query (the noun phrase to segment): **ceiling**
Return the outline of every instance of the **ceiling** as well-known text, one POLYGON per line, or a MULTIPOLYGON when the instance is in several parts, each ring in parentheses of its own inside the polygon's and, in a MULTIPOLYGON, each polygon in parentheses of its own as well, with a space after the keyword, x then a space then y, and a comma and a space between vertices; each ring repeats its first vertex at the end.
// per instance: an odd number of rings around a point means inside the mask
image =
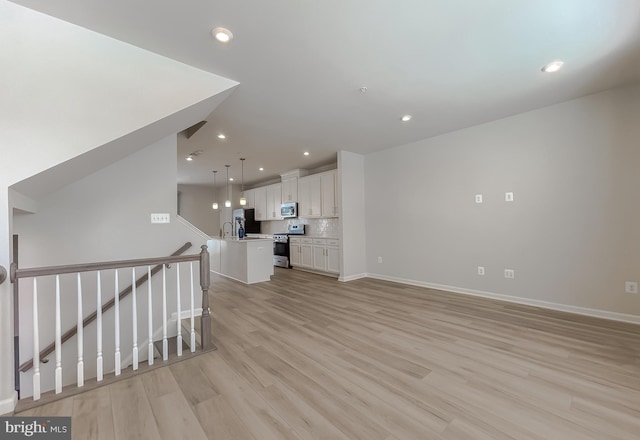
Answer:
POLYGON ((244 176, 246 186, 266 181, 294 168, 316 168, 336 160, 336 151, 345 150, 365 154, 400 145, 640 80, 640 0, 482 0, 405 0, 401 2, 361 0, 245 0, 241 1, 193 0, 188 2, 127 0, 59 0, 53 1, 15 0, 21 4, 190 65, 238 81, 241 85, 208 117, 208 123, 190 138, 179 136, 179 183, 211 184, 213 168, 221 171, 217 181, 224 183, 224 164, 233 165, 229 174, 240 180, 240 157, 246 157, 244 176), (225 45, 214 40, 209 32, 220 25, 232 30, 235 39, 225 45), (557 58, 565 61, 564 69, 554 74, 541 73, 541 66, 557 58), (197 149, 203 152, 190 163, 183 158, 197 149), (412 120, 406 123, 399 121, 403 114, 412 114, 412 120), (228 136, 223 142, 217 138, 219 132, 228 136))

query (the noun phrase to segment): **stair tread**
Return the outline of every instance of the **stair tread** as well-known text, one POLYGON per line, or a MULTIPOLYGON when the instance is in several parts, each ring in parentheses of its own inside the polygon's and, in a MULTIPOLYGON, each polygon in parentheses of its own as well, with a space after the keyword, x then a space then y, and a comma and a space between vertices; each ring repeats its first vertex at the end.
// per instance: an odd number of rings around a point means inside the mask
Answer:
MULTIPOLYGON (((177 336, 167 338, 168 344, 168 356, 177 355, 177 336)), ((155 348, 160 355, 162 355, 163 345, 163 340, 158 340, 153 343, 155 348)), ((182 344, 183 352, 191 350, 185 340, 185 334, 182 337, 182 344)))

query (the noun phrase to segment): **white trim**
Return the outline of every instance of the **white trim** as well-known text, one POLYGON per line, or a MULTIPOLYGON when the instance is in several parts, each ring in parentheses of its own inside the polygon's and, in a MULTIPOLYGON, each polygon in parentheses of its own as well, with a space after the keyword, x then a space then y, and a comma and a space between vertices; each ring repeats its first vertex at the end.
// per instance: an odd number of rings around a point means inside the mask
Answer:
POLYGON ((640 315, 635 315, 562 304, 539 300, 517 297, 501 294, 438 284, 383 275, 370 273, 366 275, 371 278, 438 290, 505 301, 520 304, 588 316, 616 321, 636 324, 640 324, 640 315))
MULTIPOLYGON (((181 320, 184 319, 191 318, 191 313, 190 309, 186 310, 182 310, 181 313, 181 320)), ((202 309, 201 307, 199 308, 194 308, 194 317, 197 317, 202 315, 202 309)), ((171 322, 175 322, 177 318, 177 312, 173 312, 171 315, 170 320, 171 322)))
POLYGON ((18 395, 16 391, 13 391, 11 395, 7 398, 3 400, 0 400, 0 416, 9 414, 13 412, 17 404, 18 400, 18 395))
POLYGON ((210 240, 211 238, 210 236, 198 228, 183 217, 179 215, 176 215, 176 219, 179 220, 177 221, 205 240, 210 240))
MULTIPOLYGON (((249 283, 247 282, 236 278, 222 273, 211 270, 210 272, 223 277, 237 281, 244 284, 249 285, 249 283)), ((268 281, 270 280, 266 280, 264 281, 268 281)))
POLYGON ((369 277, 369 274, 365 273, 359 273, 361 274, 351 275, 345 277, 341 276, 337 279, 342 282, 347 282, 368 277, 369 277))

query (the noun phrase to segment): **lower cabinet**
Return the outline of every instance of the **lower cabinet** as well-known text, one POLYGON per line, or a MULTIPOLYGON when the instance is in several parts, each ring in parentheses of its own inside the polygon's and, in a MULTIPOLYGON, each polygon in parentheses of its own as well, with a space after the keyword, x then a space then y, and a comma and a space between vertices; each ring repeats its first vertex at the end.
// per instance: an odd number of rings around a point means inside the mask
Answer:
POLYGON ((292 266, 301 268, 312 269, 316 271, 326 272, 336 274, 340 273, 340 251, 339 240, 335 239, 315 238, 290 237, 290 261, 292 266))
POLYGON ((310 238, 304 238, 296 237, 294 238, 290 238, 290 264, 294 267, 299 267, 313 269, 313 240, 310 238))

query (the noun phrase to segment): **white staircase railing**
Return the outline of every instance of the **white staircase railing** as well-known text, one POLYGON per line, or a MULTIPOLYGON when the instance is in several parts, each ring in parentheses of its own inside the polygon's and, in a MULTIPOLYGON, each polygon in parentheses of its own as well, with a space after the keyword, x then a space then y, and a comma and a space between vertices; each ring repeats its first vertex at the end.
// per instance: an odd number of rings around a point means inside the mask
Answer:
MULTIPOLYGON (((202 290, 201 335, 201 350, 207 350, 212 348, 210 315, 208 299, 209 279, 209 255, 206 246, 202 246, 200 254, 186 255, 175 255, 167 257, 61 266, 23 269, 12 263, 10 270, 11 281, 14 285, 14 291, 19 295, 20 279, 32 279, 33 351, 33 363, 26 363, 19 367, 16 360, 16 375, 33 367, 33 400, 41 399, 42 377, 40 343, 41 334, 39 300, 45 294, 38 281, 47 277, 55 277, 55 324, 54 349, 55 353, 54 388, 56 394, 61 393, 63 388, 63 380, 61 316, 61 275, 76 273, 77 319, 76 333, 77 351, 75 386, 79 388, 85 386, 85 352, 84 329, 87 320, 83 316, 83 278, 81 274, 91 272, 95 273, 96 299, 96 366, 95 377, 97 382, 101 382, 104 378, 102 291, 105 271, 113 271, 114 299, 114 330, 115 341, 113 355, 115 376, 122 374, 121 329, 121 293, 119 289, 120 275, 130 271, 132 283, 131 290, 131 317, 132 367, 134 371, 139 369, 137 290, 141 283, 140 279, 136 280, 136 268, 146 268, 147 295, 148 343, 147 363, 152 366, 154 361, 154 348, 153 305, 156 301, 151 280, 153 265, 162 265, 162 360, 169 360, 169 353, 167 319, 167 266, 175 264, 176 274, 176 311, 178 317, 182 316, 180 272, 181 264, 188 264, 188 271, 190 278, 190 332, 189 339, 191 352, 195 352, 195 301, 193 263, 197 261, 200 265, 200 286, 202 290)), ((182 356, 182 321, 178 319, 176 329, 176 356, 182 356)))

